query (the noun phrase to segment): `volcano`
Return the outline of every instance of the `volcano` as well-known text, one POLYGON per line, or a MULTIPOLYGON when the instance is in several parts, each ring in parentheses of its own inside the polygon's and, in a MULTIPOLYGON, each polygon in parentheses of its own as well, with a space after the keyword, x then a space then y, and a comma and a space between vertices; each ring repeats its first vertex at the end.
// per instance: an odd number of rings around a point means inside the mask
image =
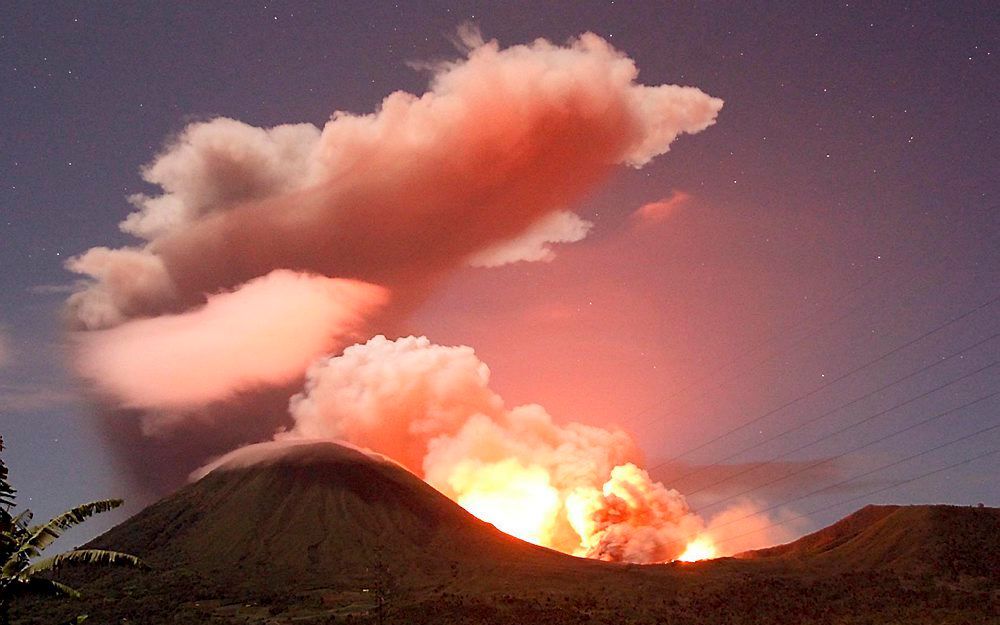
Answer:
POLYGON ((515 539, 470 514, 403 467, 383 456, 332 443, 283 444, 266 443, 245 448, 222 459, 203 477, 99 538, 94 544, 114 544, 149 561, 154 567, 182 561, 187 568, 221 578, 265 575, 278 589, 332 583, 356 587, 380 559, 404 569, 409 583, 437 580, 460 570, 464 578, 492 575, 498 569, 536 570, 547 572, 564 567, 579 567, 581 560, 515 539))
POLYGON ((34 600, 15 603, 14 623, 53 623, 85 612, 96 623, 377 623, 380 603, 383 623, 675 623, 1000 622, 998 559, 1000 509, 944 506, 871 506, 794 543, 713 561, 651 565, 623 565, 576 558, 518 540, 477 519, 395 462, 371 453, 330 443, 270 443, 242 449, 216 462, 204 476, 89 543, 93 547, 112 547, 142 556, 152 568, 152 572, 63 570, 60 577, 84 590, 84 600, 34 600))

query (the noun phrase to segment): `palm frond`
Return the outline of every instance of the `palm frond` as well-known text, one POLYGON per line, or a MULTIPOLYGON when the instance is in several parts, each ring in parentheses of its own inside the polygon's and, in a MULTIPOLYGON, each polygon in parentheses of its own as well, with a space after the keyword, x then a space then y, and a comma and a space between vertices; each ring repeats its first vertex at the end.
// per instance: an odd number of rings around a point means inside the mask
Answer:
MULTIPOLYGON (((16 491, 8 480, 8 469, 1 457, 0 460, 0 519, 8 521, 10 516, 9 511, 14 505, 14 499, 16 495, 16 491)), ((0 453, 4 448, 2 436, 0 436, 0 453)))
POLYGON ((16 575, 21 570, 27 567, 29 562, 40 555, 42 551, 60 537, 65 530, 81 523, 93 515, 119 507, 124 502, 115 499, 97 501, 81 505, 53 518, 44 524, 27 529, 26 535, 17 537, 17 545, 3 564, 0 574, 4 577, 10 577, 16 575))
POLYGON ((73 598, 79 598, 82 594, 75 589, 67 585, 57 581, 41 577, 30 577, 22 575, 15 578, 13 583, 10 588, 13 593, 20 595, 27 594, 57 596, 65 596, 73 598))
POLYGON ((81 549, 71 551, 37 562, 26 569, 27 574, 33 575, 56 568, 64 564, 74 563, 121 566, 128 566, 143 569, 149 568, 142 560, 132 555, 110 550, 90 549, 81 549))
POLYGON ((30 529, 32 535, 25 544, 25 548, 33 551, 29 554, 34 557, 62 535, 64 531, 81 523, 94 515, 114 509, 122 505, 123 501, 119 499, 108 499, 88 503, 76 507, 53 518, 41 525, 30 529))
POLYGON ((33 518, 33 514, 30 510, 26 509, 12 519, 12 523, 15 528, 22 530, 26 530, 33 518))

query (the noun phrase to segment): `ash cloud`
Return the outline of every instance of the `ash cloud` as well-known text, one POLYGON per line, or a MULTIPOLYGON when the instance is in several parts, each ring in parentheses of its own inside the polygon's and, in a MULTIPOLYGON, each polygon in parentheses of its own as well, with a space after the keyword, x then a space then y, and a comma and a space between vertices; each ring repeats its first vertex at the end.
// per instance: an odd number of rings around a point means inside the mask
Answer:
POLYGON ((555 258, 555 251, 551 248, 551 244, 579 242, 585 238, 594 224, 568 211, 559 211, 548 214, 515 239, 492 245, 474 254, 468 259, 468 263, 475 267, 495 267, 518 262, 549 262, 555 258))
MULTIPOLYGON (((109 327, 130 318, 175 311, 198 304, 208 295, 282 268, 367 281, 400 288, 412 279, 455 267, 478 252, 519 237, 556 210, 571 205, 621 163, 639 167, 666 150, 681 133, 697 133, 712 124, 723 102, 691 87, 640 85, 634 63, 596 35, 586 34, 562 47, 543 40, 503 49, 495 42, 481 43, 460 60, 436 65, 428 91, 419 96, 399 91, 389 95, 372 115, 337 112, 322 130, 303 123, 261 130, 224 117, 190 126, 142 172, 145 179, 165 189, 159 197, 132 196, 138 209, 121 224, 122 229, 147 239, 145 245, 122 250, 95 249, 69 262, 68 269, 90 278, 92 284, 69 300, 73 317, 82 328, 109 327)), ((550 241, 579 239, 581 224, 563 216, 563 225, 550 241)))
MULTIPOLYGON (((374 312, 386 304, 388 296, 384 288, 360 282, 300 274, 284 270, 277 270, 247 283, 233 291, 210 295, 205 305, 184 313, 134 320, 109 329, 77 334, 77 370, 99 390, 115 398, 124 407, 173 411, 195 408, 262 385, 280 386, 297 379, 305 368, 318 357, 359 340, 374 312)), ((167 421, 169 412, 151 412, 143 422, 151 432, 167 421)))
MULTIPOLYGON (((119 226, 137 242, 122 249, 92 248, 66 264, 83 282, 66 302, 78 371, 93 383, 99 417, 109 441, 143 487, 162 492, 206 460, 239 445, 266 440, 279 425, 290 427, 282 436, 333 436, 358 441, 425 473, 436 486, 455 489, 435 468, 448 465, 470 476, 486 468, 475 463, 503 450, 527 463, 540 463, 517 438, 565 440, 548 451, 547 467, 561 456, 588 449, 587 469, 554 468, 557 484, 604 484, 616 465, 639 459, 625 433, 578 425, 557 425, 538 405, 509 409, 476 376, 486 369, 482 362, 454 374, 468 377, 460 410, 452 398, 438 406, 424 381, 399 377, 347 348, 341 361, 327 359, 310 370, 307 389, 293 401, 291 417, 278 407, 302 386, 310 361, 379 332, 389 333, 454 268, 552 259, 552 244, 580 241, 592 226, 570 210, 617 166, 640 167, 667 150, 678 135, 698 133, 713 124, 723 102, 693 87, 641 85, 633 60, 589 32, 561 46, 542 40, 504 48, 465 28, 459 34, 467 54, 457 60, 430 65, 430 83, 424 94, 391 93, 371 115, 335 112, 322 129, 307 123, 258 128, 225 117, 192 124, 172 139, 141 175, 163 193, 129 197, 135 209, 119 226), (406 444, 385 438, 392 428, 366 426, 365 418, 309 419, 310 409, 326 416, 325 378, 349 361, 356 377, 378 367, 369 389, 356 391, 372 405, 344 402, 410 431, 406 444), (393 379, 392 404, 411 392, 428 394, 424 413, 393 416, 393 406, 378 403, 393 379)), ((370 352, 392 349, 384 340, 357 349, 370 352)), ((440 381, 434 370, 421 371, 406 374, 440 381)))
POLYGON ((646 203, 634 211, 631 218, 638 223, 650 224, 662 222, 670 217, 691 199, 691 195, 683 191, 674 191, 669 196, 653 202, 646 203))
POLYGON ((568 552, 610 559, 626 554, 634 561, 667 560, 683 551, 683 543, 676 545, 676 552, 648 550, 648 527, 668 528, 688 524, 700 530, 700 522, 691 514, 679 494, 653 482, 632 463, 641 463, 642 455, 626 432, 574 423, 559 424, 539 405, 509 407, 489 386, 490 371, 469 346, 437 346, 424 337, 405 337, 392 341, 378 335, 364 344, 348 347, 342 354, 319 361, 310 369, 304 391, 291 399, 290 412, 295 425, 278 439, 337 439, 375 450, 397 460, 446 495, 507 532, 568 552), (646 522, 642 528, 621 519, 630 513, 646 522), (611 501, 619 508, 592 524, 589 519, 607 511, 611 501), (646 499, 633 496, 642 489, 650 494, 646 499), (642 532, 641 545, 636 543, 635 533, 642 532))
MULTIPOLYGON (((646 563, 667 561, 682 555, 688 542, 700 536, 714 537, 714 528, 691 510, 682 494, 651 479, 640 467, 643 455, 626 432, 576 423, 558 423, 539 405, 508 406, 489 386, 490 371, 469 346, 437 346, 424 337, 406 337, 392 341, 378 335, 366 343, 346 348, 342 355, 322 359, 310 368, 304 390, 291 399, 292 427, 278 434, 278 441, 338 439, 384 454, 398 461, 474 514, 521 538, 566 552, 597 559, 646 563)), ((757 547, 773 536, 759 533, 749 539, 757 547)), ((744 515, 752 504, 740 503, 739 512, 744 515)), ((760 516, 760 528, 772 522, 767 516, 760 516)), ((736 544, 743 550, 747 541, 736 544)))

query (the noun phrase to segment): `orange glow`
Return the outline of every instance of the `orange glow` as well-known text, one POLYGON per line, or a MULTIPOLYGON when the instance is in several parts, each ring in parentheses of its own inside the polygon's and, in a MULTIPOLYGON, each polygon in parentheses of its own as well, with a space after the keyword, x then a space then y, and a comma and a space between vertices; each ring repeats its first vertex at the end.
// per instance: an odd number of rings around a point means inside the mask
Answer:
MULTIPOLYGON (((517 458, 508 458, 492 463, 462 461, 455 465, 447 481, 451 496, 468 511, 504 532, 526 541, 577 556, 607 560, 651 563, 669 561, 676 557, 675 544, 677 533, 693 539, 701 529, 700 519, 690 514, 679 495, 650 480, 647 473, 631 463, 614 467, 608 480, 598 488, 584 485, 564 486, 551 468, 535 464, 527 465, 517 458)), ((706 537, 691 543, 682 558, 699 559, 715 556, 715 549, 706 537)))
POLYGON ((550 546, 555 518, 561 506, 560 493, 552 486, 547 472, 537 467, 525 467, 515 460, 507 460, 496 464, 478 467, 474 470, 465 469, 452 476, 451 484, 459 494, 457 502, 475 516, 492 524, 502 531, 521 539, 539 545, 550 546))
POLYGON ((687 544, 685 551, 676 560, 686 562, 691 562, 710 559, 716 557, 717 551, 715 546, 711 539, 705 536, 702 536, 687 544))

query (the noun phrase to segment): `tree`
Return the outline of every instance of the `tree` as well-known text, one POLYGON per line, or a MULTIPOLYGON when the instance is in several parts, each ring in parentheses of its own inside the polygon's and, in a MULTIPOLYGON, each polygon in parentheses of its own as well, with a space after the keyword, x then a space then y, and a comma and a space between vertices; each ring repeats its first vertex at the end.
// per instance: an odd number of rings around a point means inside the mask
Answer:
MULTIPOLYGON (((81 505, 59 515, 40 525, 31 526, 32 514, 27 509, 16 516, 12 514, 15 502, 16 491, 8 481, 8 468, 0 457, 0 625, 8 625, 10 603, 15 596, 29 594, 78 597, 80 592, 48 576, 64 564, 79 563, 102 565, 119 565, 146 568, 140 558, 120 552, 98 549, 76 549, 41 560, 42 551, 58 539, 66 530, 83 522, 92 516, 118 507, 124 502, 116 499, 101 500, 81 505)), ((3 452, 3 440, 0 436, 0 452, 3 452)))

